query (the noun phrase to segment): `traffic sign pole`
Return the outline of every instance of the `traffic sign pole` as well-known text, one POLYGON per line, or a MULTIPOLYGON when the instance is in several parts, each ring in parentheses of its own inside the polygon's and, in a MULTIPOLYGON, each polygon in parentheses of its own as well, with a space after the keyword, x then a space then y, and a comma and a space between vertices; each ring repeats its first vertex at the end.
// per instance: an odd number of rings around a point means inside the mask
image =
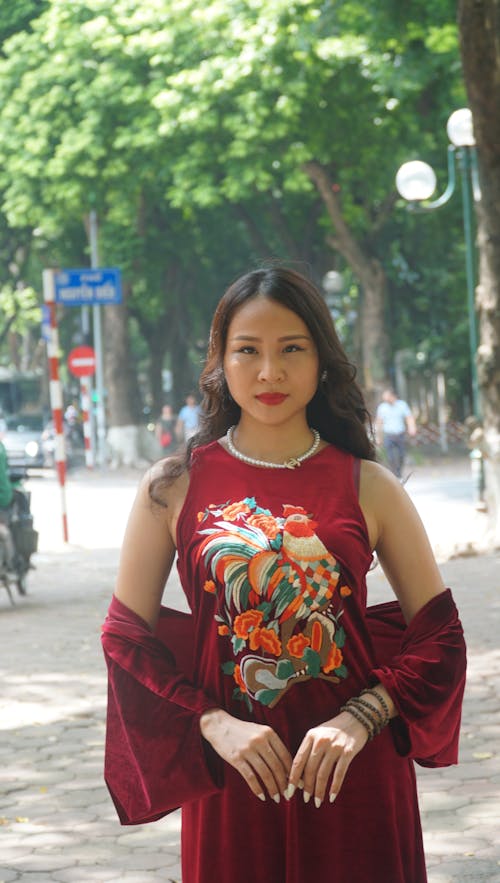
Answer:
POLYGON ((43 284, 44 300, 48 310, 50 331, 48 335, 47 348, 49 365, 50 391, 50 397, 55 433, 55 453, 56 469, 61 491, 63 538, 64 542, 68 542, 68 528, 65 487, 66 473, 66 460, 63 423, 63 400, 62 389, 59 376, 59 345, 55 298, 55 292, 54 271, 50 269, 43 269, 43 284))
POLYGON ((68 358, 68 367, 70 372, 74 375, 80 378, 80 392, 85 454, 85 463, 88 468, 93 468, 94 464, 94 447, 92 443, 92 434, 90 420, 91 407, 90 388, 91 377, 95 372, 95 352, 93 348, 89 346, 79 346, 70 351, 68 358))
POLYGON ((92 444, 90 418, 90 409, 91 405, 89 377, 80 377, 80 387, 83 427, 85 456, 85 461, 87 468, 92 469, 94 465, 94 454, 92 444))
MULTIPOLYGON (((94 344, 96 356, 96 379, 95 388, 97 395, 96 411, 97 435, 97 462, 99 466, 104 466, 106 461, 106 423, 104 397, 104 371, 102 337, 102 326, 101 309, 99 305, 94 305, 92 309, 93 317, 94 344)), ((97 214, 95 210, 91 210, 89 216, 89 235, 91 259, 91 266, 94 270, 99 267, 98 238, 98 227, 97 214)))

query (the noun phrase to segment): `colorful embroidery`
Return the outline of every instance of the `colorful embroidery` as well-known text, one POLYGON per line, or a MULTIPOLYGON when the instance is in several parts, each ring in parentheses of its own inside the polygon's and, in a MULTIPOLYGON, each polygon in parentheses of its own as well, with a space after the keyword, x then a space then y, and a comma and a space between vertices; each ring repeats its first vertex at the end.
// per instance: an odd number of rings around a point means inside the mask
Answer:
POLYGON ((267 509, 260 508, 254 497, 217 506, 212 503, 199 518, 199 533, 204 537, 199 553, 212 577, 205 582, 204 589, 218 598, 216 618, 219 635, 231 642, 233 658, 222 666, 224 673, 235 679, 234 697, 246 701, 251 709, 251 698, 272 708, 293 684, 313 678, 322 678, 336 684, 348 675, 342 652, 346 635, 340 622, 343 611, 342 603, 352 592, 341 580, 339 564, 315 533, 317 522, 301 507, 283 505, 283 516, 277 517, 267 509))

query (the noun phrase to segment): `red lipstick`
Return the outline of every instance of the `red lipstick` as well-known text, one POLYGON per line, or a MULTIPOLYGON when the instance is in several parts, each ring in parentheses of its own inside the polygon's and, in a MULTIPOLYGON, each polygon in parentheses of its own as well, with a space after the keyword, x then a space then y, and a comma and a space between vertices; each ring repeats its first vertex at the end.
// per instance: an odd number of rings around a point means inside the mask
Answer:
POLYGON ((259 401, 266 405, 278 405, 282 403, 287 397, 287 395, 280 393, 263 393, 256 396, 259 401))

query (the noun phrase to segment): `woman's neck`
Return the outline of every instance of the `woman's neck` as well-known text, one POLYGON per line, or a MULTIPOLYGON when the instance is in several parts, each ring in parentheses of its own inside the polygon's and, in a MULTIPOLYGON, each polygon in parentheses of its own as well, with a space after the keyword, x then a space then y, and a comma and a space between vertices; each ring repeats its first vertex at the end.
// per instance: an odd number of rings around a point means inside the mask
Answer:
POLYGON ((274 463, 281 463, 303 454, 311 445, 313 441, 313 434, 305 421, 295 427, 287 426, 250 425, 241 420, 234 429, 232 435, 232 440, 239 452, 249 457, 274 463))

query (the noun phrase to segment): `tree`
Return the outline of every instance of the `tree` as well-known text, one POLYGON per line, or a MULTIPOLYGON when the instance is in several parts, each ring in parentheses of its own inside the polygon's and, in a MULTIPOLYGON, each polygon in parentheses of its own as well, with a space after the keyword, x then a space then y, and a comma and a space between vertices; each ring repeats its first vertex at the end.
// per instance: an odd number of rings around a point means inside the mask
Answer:
MULTIPOLYGON (((118 0, 111 5, 99 0, 48 0, 42 14, 22 33, 5 42, 0 67, 0 184, 9 225, 44 234, 46 262, 88 261, 82 221, 91 206, 99 212, 101 261, 122 267, 127 283, 124 308, 107 311, 110 341, 118 333, 121 343, 108 357, 115 425, 137 422, 138 353, 126 335, 149 344, 156 406, 161 395, 160 373, 169 350, 178 377, 195 378, 196 338, 205 336, 210 310, 226 283, 244 268, 271 256, 305 264, 319 283, 326 269, 350 267, 360 281, 366 387, 385 381, 393 341, 387 342, 387 312, 401 295, 414 297, 407 280, 416 275, 420 302, 424 302, 429 269, 424 265, 403 274, 399 238, 405 223, 392 212, 394 168, 416 141, 420 118, 435 132, 442 107, 458 89, 458 60, 453 0, 439 0, 431 9, 421 0, 401 5, 388 0, 375 5, 346 0, 318 4, 311 0, 212 0, 174 4, 167 0, 118 0)), ((415 325, 399 312, 401 337, 415 335, 415 325)), ((427 316, 425 307, 410 311, 423 335, 427 316)), ((429 232, 421 247, 443 263, 429 232)), ((447 301, 445 274, 433 273, 447 301)), ((424 138, 430 153, 440 146, 432 134, 424 138)))
POLYGON ((478 239, 480 259, 479 280, 476 297, 479 314, 480 345, 478 355, 478 376, 482 400, 486 478, 494 542, 500 545, 500 247, 500 41, 500 0, 459 0, 458 12, 462 58, 469 105, 472 111, 479 166, 482 196, 478 206, 478 239))

